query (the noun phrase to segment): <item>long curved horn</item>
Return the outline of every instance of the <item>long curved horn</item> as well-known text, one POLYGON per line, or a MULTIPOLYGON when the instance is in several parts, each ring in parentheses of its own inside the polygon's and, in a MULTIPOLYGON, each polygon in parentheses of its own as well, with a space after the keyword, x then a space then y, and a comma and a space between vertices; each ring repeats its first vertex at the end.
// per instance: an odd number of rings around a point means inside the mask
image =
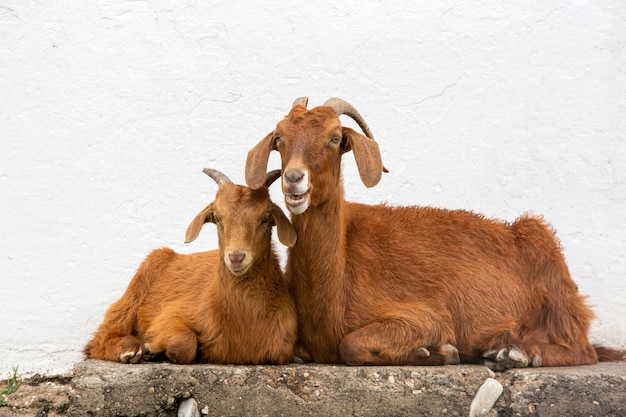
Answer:
POLYGON ((345 114, 355 120, 368 138, 374 139, 373 135, 363 118, 357 110, 349 103, 342 99, 338 98, 329 98, 322 106, 328 106, 334 109, 338 116, 345 114))
POLYGON ((275 182, 281 175, 281 171, 282 170, 278 169, 277 170, 273 170, 267 173, 266 175, 266 179, 264 185, 268 189, 274 181, 275 182))
POLYGON ((229 178, 228 176, 217 170, 209 168, 204 168, 202 171, 213 179, 218 185, 227 184, 232 184, 232 182, 229 178))
POLYGON ((308 101, 308 97, 299 97, 293 102, 292 107, 292 108, 298 105, 302 106, 305 108, 307 107, 308 101))
MULTIPOLYGON (((357 122, 357 123, 363 131, 366 136, 373 140, 375 140, 371 131, 363 118, 353 105, 342 99, 338 98, 329 98, 322 106, 328 106, 334 109, 338 116, 340 116, 344 114, 350 117, 357 122)), ((389 172, 383 165, 383 172, 389 172)))

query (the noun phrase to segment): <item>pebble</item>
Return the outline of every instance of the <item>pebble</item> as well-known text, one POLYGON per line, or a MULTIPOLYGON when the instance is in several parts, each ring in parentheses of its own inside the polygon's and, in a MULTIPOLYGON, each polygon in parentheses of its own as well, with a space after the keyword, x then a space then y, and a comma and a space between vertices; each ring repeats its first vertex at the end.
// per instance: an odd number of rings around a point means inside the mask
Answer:
POLYGON ((483 417, 487 415, 503 391, 503 387, 501 383, 492 378, 487 378, 478 390, 470 406, 470 417, 483 417))
POLYGON ((177 413, 177 417, 201 417, 198 407, 197 403, 194 398, 189 398, 182 401, 180 405, 177 413))

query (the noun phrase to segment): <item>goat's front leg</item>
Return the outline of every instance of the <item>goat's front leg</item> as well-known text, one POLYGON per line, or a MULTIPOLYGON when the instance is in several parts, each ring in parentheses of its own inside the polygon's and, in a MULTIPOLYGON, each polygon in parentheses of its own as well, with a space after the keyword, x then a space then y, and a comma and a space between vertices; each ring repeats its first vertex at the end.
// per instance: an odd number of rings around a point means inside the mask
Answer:
POLYGON ((99 334, 85 346, 84 351, 85 356, 89 358, 113 361, 124 363, 138 363, 142 358, 143 353, 142 342, 139 338, 133 335, 117 336, 103 332, 99 334))
POLYGON ((198 340, 196 334, 185 320, 175 317, 169 317, 165 320, 157 320, 153 323, 148 331, 144 348, 144 358, 148 359, 162 353, 166 355, 171 362, 179 364, 187 364, 191 363, 196 359, 198 344, 198 340))
POLYGON ((349 365, 437 365, 456 364, 460 363, 458 350, 452 345, 446 342, 452 340, 452 336, 447 337, 441 333, 437 338, 437 334, 425 335, 420 326, 412 326, 410 321, 389 319, 373 322, 346 335, 340 343, 340 352, 342 360, 349 365))

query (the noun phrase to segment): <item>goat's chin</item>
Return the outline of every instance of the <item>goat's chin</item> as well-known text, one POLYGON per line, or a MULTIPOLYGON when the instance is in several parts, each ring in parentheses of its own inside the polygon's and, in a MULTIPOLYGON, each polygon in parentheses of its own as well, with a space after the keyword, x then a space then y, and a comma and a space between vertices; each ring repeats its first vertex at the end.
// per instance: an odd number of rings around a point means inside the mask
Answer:
POLYGON ((308 209, 309 205, 309 198, 308 194, 298 196, 292 195, 285 195, 285 204, 290 213, 296 215, 304 213, 308 209))

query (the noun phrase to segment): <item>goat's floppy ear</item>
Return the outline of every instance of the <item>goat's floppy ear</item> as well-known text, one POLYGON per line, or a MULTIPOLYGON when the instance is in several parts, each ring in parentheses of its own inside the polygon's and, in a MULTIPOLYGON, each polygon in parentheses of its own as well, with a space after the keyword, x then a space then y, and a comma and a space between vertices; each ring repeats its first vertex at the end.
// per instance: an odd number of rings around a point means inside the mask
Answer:
POLYGON ((270 152, 275 149, 273 136, 275 132, 271 132, 249 151, 246 159, 245 178, 247 185, 254 189, 262 187, 265 182, 268 162, 270 152))
POLYGON ((196 215, 188 227, 186 231, 186 236, 185 243, 189 243, 195 240, 199 234, 202 227, 205 223, 210 222, 214 222, 214 215, 213 202, 196 215))
POLYGON ((342 127, 342 134, 344 138, 344 151, 347 152, 353 150, 360 176, 364 184, 368 187, 374 187, 380 180, 384 169, 381 156, 378 145, 374 140, 363 135, 348 127, 342 127))
POLYGON ((296 231, 281 209, 277 205, 273 203, 272 206, 272 214, 274 218, 277 228, 277 232, 279 240, 282 244, 288 247, 293 247, 296 241, 297 237, 296 231))

